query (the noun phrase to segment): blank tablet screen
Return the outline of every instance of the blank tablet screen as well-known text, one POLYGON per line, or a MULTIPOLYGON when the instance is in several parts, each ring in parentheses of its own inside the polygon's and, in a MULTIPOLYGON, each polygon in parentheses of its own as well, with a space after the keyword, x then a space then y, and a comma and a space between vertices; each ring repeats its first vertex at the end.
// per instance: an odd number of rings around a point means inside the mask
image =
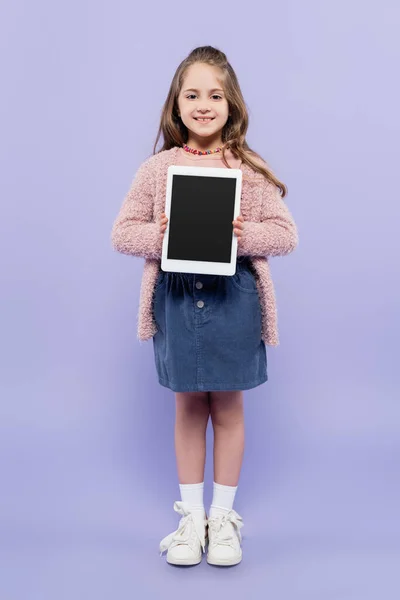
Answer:
POLYGON ((229 263, 231 259, 232 241, 236 184, 236 179, 228 177, 189 176, 174 174, 172 185, 171 208, 169 226, 169 238, 167 258, 171 259, 201 261, 229 263))

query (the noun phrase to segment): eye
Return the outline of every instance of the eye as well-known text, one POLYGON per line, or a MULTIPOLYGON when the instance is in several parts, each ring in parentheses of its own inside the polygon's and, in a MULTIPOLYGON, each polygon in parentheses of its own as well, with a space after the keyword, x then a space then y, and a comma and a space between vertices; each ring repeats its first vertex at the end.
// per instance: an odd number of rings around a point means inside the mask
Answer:
MULTIPOLYGON (((222 96, 218 94, 213 94, 211 97, 216 100, 221 100, 222 98, 222 96)), ((191 99, 197 96, 195 95, 197 94, 190 94, 186 96, 187 99, 191 99)))

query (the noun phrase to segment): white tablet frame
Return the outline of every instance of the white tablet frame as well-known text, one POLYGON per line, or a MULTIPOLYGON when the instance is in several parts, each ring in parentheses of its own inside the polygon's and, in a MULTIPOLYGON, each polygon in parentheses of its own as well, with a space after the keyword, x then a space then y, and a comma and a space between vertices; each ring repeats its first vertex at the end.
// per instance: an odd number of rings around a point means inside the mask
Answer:
POLYGON ((237 245, 238 241, 232 227, 232 245, 230 262, 226 263, 217 262, 167 259, 169 238, 169 224, 171 209, 171 203, 173 179, 174 175, 214 177, 223 177, 236 179, 236 190, 234 204, 234 220, 240 215, 240 205, 242 185, 242 173, 241 169, 235 169, 212 167, 198 167, 173 165, 168 168, 167 180, 165 212, 168 219, 167 229, 164 235, 162 248, 161 267, 163 271, 172 272, 178 272, 198 274, 223 275, 234 275, 236 271, 237 245))

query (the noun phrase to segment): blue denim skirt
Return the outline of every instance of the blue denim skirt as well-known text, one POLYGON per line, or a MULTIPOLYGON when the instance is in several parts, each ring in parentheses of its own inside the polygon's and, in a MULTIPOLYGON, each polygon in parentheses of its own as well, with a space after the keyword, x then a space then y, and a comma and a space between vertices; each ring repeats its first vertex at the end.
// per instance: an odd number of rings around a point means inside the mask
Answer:
POLYGON ((266 348, 261 336, 261 312, 259 296, 255 279, 248 258, 238 258, 235 276, 185 274, 160 271, 156 284, 153 303, 154 316, 158 330, 153 339, 153 344, 156 368, 160 384, 176 392, 203 391, 227 391, 251 389, 267 381, 267 363, 266 348))

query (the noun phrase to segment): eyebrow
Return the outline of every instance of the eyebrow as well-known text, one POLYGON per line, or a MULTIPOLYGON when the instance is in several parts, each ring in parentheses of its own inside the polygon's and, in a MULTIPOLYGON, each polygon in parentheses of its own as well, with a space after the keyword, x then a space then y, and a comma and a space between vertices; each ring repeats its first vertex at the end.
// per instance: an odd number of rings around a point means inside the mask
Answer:
MULTIPOLYGON (((185 90, 184 91, 183 93, 190 91, 198 92, 200 91, 194 88, 189 88, 185 90)), ((213 88, 215 89, 210 90, 210 94, 212 92, 218 91, 222 92, 225 91, 220 88, 213 88)))

